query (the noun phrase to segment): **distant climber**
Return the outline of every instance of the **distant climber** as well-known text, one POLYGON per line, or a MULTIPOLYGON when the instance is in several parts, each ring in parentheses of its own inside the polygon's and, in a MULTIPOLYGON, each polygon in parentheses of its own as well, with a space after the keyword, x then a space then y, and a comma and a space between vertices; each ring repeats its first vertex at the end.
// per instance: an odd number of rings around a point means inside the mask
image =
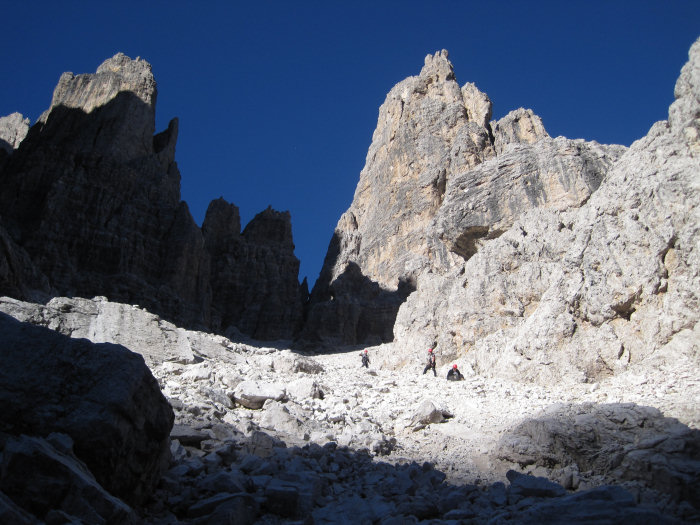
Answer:
POLYGON ((431 347, 428 351, 428 359, 425 369, 424 367, 423 375, 430 369, 432 369, 433 373, 436 378, 436 368, 435 370, 436 362, 435 355, 432 348, 431 347))
POLYGON ((464 378, 463 374, 458 370, 458 368, 457 364, 454 364, 452 368, 448 371, 447 376, 447 380, 453 381, 457 381, 465 379, 464 378))
POLYGON ((368 352, 367 350, 363 350, 365 351, 360 354, 362 359, 362 366, 369 368, 369 361, 368 352))

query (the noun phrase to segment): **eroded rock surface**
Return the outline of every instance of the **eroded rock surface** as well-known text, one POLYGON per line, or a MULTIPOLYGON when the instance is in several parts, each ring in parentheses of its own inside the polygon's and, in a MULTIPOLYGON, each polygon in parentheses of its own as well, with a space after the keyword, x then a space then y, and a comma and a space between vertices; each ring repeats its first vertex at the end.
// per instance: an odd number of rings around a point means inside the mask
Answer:
MULTIPOLYGON (((540 206, 522 213, 498 238, 473 240, 468 228, 459 235, 451 234, 455 248, 472 257, 442 274, 425 272, 417 280, 417 290, 399 310, 394 330, 399 353, 411 351, 417 343, 424 347, 436 340, 446 359, 466 357, 475 371, 481 374, 543 382, 567 380, 595 382, 655 353, 670 353, 683 344, 690 354, 697 351, 698 295, 700 289, 697 238, 700 198, 697 140, 692 132, 698 111, 697 90, 700 44, 695 43, 678 81, 677 99, 670 109, 671 120, 655 124, 647 136, 634 143, 616 162, 612 163, 597 189, 577 207, 540 206)), ((524 146, 518 145, 490 162, 498 162, 524 146)), ((533 146, 541 148, 550 139, 542 139, 533 146)), ((606 156, 600 156, 597 165, 604 166, 606 156)), ((461 222, 472 227, 467 216, 461 222)), ((450 223, 442 222, 446 231, 450 223)))
POLYGON ((170 321, 183 326, 220 331, 237 330, 260 339, 291 338, 299 328, 306 294, 298 281, 299 260, 294 256, 289 213, 267 210, 256 217, 241 235, 240 220, 230 221, 215 212, 230 205, 221 199, 213 202, 206 224, 207 240, 193 219, 186 204, 180 200, 180 175, 175 158, 179 120, 173 119, 166 130, 155 133, 156 83, 149 63, 139 58, 133 60, 120 53, 101 64, 94 74, 62 74, 49 107, 23 140, 17 115, 4 118, 0 124, 0 139, 13 147, 0 163, 0 293, 22 299, 47 299, 58 294, 82 297, 105 296, 115 301, 142 306, 170 321))
POLYGON ((398 366, 393 343, 369 348, 370 369, 363 368, 357 350, 315 355, 233 342, 211 334, 186 332, 190 352, 179 356, 166 349, 172 342, 169 325, 155 322, 150 312, 94 299, 92 309, 86 300, 59 298, 44 306, 3 299, 0 308, 16 317, 80 336, 125 307, 149 345, 139 346, 117 330, 94 333, 130 343, 146 357, 175 414, 170 445, 172 460, 146 507, 133 510, 148 523, 208 523, 227 516, 243 523, 264 522, 288 523, 311 517, 319 523, 330 523, 349 509, 371 520, 434 520, 438 523, 467 518, 483 524, 498 516, 529 517, 532 523, 562 515, 568 520, 591 519, 615 521, 629 515, 666 522, 698 519, 698 508, 691 490, 700 471, 697 457, 700 383, 697 376, 698 352, 690 353, 679 343, 676 355, 653 355, 596 384, 550 382, 545 385, 476 375, 462 359, 458 364, 467 377, 461 382, 446 381, 447 365, 442 355, 436 376, 422 374, 423 352, 415 352, 398 366))
MULTIPOLYGON (((398 309, 417 287, 419 291, 425 275, 441 275, 456 269, 479 250, 483 240, 496 239, 527 211, 538 208, 561 210, 582 206, 599 186, 609 169, 626 150, 620 146, 603 146, 593 142, 548 137, 540 118, 524 108, 512 112, 497 122, 491 122, 491 100, 472 83, 459 87, 446 51, 427 56, 420 74, 402 81, 391 90, 380 109, 378 122, 351 206, 338 221, 319 279, 313 289, 303 339, 343 344, 390 342, 405 329, 395 325, 398 309), (376 311, 379 303, 388 305, 383 311, 376 311), (382 290, 369 299, 371 289, 382 290), (370 326, 364 321, 369 318, 375 322, 370 326)), ((431 317, 450 316, 448 310, 430 313, 431 317)))

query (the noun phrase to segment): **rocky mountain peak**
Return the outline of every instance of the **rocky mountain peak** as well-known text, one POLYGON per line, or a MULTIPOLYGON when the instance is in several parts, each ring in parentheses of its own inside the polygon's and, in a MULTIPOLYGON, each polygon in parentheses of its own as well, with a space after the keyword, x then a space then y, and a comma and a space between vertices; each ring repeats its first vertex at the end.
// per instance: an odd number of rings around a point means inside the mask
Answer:
POLYGON ((519 108, 510 112, 505 116, 496 122, 493 127, 494 137, 494 147, 499 154, 503 153, 509 144, 533 144, 541 139, 549 136, 540 117, 538 116, 530 109, 519 108))
POLYGON ((474 122, 484 128, 489 128, 492 115, 492 103, 489 97, 478 89, 474 83, 466 83, 461 90, 465 107, 467 110, 467 117, 469 121, 474 122))
POLYGON ((299 260, 294 257, 290 213, 268 209, 253 220, 242 236, 238 207, 221 199, 212 202, 202 228, 197 227, 186 204, 180 200, 180 173, 174 159, 179 126, 177 117, 171 120, 166 130, 154 135, 156 85, 149 62, 119 53, 88 74, 63 73, 55 89, 52 104, 16 150, 0 160, 0 292, 22 298, 60 294, 87 297, 98 295, 142 306, 179 324, 221 331, 236 329, 261 339, 291 338, 302 319, 302 294, 298 280, 299 260))
POLYGON ((142 157, 153 153, 153 137, 155 130, 156 83, 149 63, 141 59, 132 59, 120 53, 101 64, 96 73, 75 75, 69 72, 62 74, 54 91, 51 106, 40 116, 35 134, 41 133, 42 138, 37 140, 60 143, 62 148, 67 148, 84 153, 99 151, 101 155, 112 157, 119 161, 142 157))
POLYGON ((0 150, 4 150, 8 153, 17 148, 22 141, 26 136, 29 130, 30 124, 30 120, 19 113, 16 112, 4 117, 0 117, 0 150))
POLYGON ((437 83, 443 82, 447 80, 455 80, 455 76, 452 63, 449 60, 449 55, 447 50, 444 49, 440 51, 425 57, 424 65, 420 73, 420 77, 431 78, 437 83))
POLYGON ((145 104, 151 108, 155 108, 157 89, 151 66, 147 61, 137 58, 133 60, 122 53, 118 53, 105 61, 99 66, 94 74, 83 74, 75 75, 70 72, 63 73, 55 89, 50 107, 39 120, 44 120, 53 108, 60 105, 70 108, 78 108, 89 114, 95 109, 106 104, 115 98, 120 92, 129 92, 134 94, 145 104))
MULTIPOLYGON (((491 122, 492 106, 491 99, 471 82, 460 88, 445 50, 427 56, 420 75, 407 78, 393 88, 380 108, 378 121, 352 204, 338 222, 320 277, 312 293, 308 327, 339 314, 347 320, 347 312, 338 307, 339 298, 350 301, 358 323, 362 317, 363 303, 374 286, 393 294, 393 305, 384 309, 384 323, 378 331, 383 342, 391 331, 398 304, 414 289, 420 275, 426 273, 440 274, 459 266, 478 251, 481 241, 497 237, 511 225, 522 212, 535 207, 563 208, 582 205, 599 185, 606 170, 622 153, 623 149, 570 141, 550 139, 540 118, 529 110, 517 109, 497 122, 491 122)), ((363 334, 370 338, 378 334, 343 329, 345 333, 363 334)))

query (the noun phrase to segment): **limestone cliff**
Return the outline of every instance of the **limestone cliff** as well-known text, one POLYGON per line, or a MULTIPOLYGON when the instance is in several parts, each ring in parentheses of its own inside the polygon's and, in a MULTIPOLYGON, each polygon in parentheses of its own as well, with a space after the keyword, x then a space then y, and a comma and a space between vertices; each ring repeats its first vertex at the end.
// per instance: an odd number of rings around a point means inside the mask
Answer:
POLYGON ((222 262, 211 259, 227 249, 216 244, 227 235, 205 239, 180 196, 180 174, 174 157, 179 123, 174 118, 166 130, 154 135, 157 91, 150 64, 140 59, 131 59, 120 53, 102 63, 94 74, 63 73, 54 92, 51 105, 8 158, 0 159, 0 293, 26 299, 62 295, 87 297, 106 296, 113 300, 140 305, 179 324, 223 331, 246 316, 253 320, 237 328, 259 338, 291 338, 301 317, 300 287, 298 281, 298 260, 294 257, 289 217, 269 226, 261 236, 240 236, 239 249, 252 255, 223 264, 241 265, 239 282, 221 284, 222 262), (222 305, 220 291, 228 286, 238 287, 242 303, 222 305), (260 238, 269 234, 286 236, 286 242, 276 243, 274 249, 260 247, 275 244, 260 238), (226 312, 236 310, 239 316, 228 316, 226 312), (271 265, 278 268, 276 273, 269 272, 271 265), (212 288, 217 290, 212 303, 212 288))
POLYGON ((446 51, 427 56, 420 74, 400 82, 390 92, 379 111, 378 122, 352 203, 338 223, 321 274, 312 292, 305 337, 315 336, 328 344, 351 344, 393 340, 393 325, 399 307, 414 289, 420 275, 428 273, 442 274, 460 266, 477 251, 477 243, 500 236, 524 211, 538 207, 562 209, 583 204, 598 186, 609 168, 625 148, 549 137, 539 117, 528 110, 518 109, 497 122, 491 123, 491 99, 469 82, 460 89, 446 51), (368 317, 373 320, 373 327, 361 326, 368 317), (378 301, 385 307, 377 311, 378 301))
MULTIPOLYGON (((586 155, 558 154, 556 165, 565 169, 558 174, 539 156, 560 139, 536 143, 535 157, 559 182, 552 187, 569 190, 563 200, 548 193, 549 208, 537 207, 507 219, 514 222, 496 239, 480 241, 476 250, 470 233, 480 226, 485 231, 508 213, 499 208, 482 210, 481 218, 469 213, 473 189, 464 188, 457 178, 453 205, 448 197, 436 220, 447 242, 466 259, 443 274, 424 272, 418 279, 417 290, 399 310, 395 329, 397 353, 411 352, 417 341, 437 341, 445 359, 465 358, 477 373, 544 382, 566 380, 593 381, 618 372, 653 355, 671 358, 679 352, 697 360, 700 276, 697 233, 700 222, 699 150, 700 80, 700 40, 694 44, 675 88, 676 99, 669 111, 669 120, 656 123, 645 137, 634 143, 615 163, 615 148, 602 155, 597 144, 586 144, 586 155), (585 176, 574 185, 567 177, 576 170, 585 176)), ((527 171, 527 163, 514 170, 501 163, 525 147, 521 142, 467 175, 499 180, 501 170, 527 171)), ((520 187, 531 201, 538 200, 539 189, 531 184, 520 187)), ((563 141, 567 152, 585 145, 577 141, 563 141)))

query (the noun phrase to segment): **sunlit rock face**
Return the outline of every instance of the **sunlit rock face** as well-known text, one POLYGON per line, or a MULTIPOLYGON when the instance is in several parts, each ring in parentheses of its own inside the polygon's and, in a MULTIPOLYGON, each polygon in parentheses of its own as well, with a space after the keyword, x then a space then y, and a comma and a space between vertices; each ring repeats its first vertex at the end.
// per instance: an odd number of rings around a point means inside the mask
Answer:
POLYGON ((535 208, 565 209, 582 205, 597 188, 610 166, 619 158, 625 148, 549 137, 539 117, 524 109, 515 110, 497 122, 490 122, 492 111, 491 100, 471 82, 460 88, 446 50, 427 57, 419 75, 402 81, 391 90, 380 109, 377 125, 351 206, 339 220, 319 279, 313 291, 304 337, 334 343, 386 342, 393 340, 397 310, 425 274, 440 275, 459 267, 478 250, 480 240, 498 237, 525 211, 535 208), (376 311, 377 301, 367 300, 373 287, 382 291, 382 303, 391 305, 380 313, 376 311), (363 319, 372 319, 375 325, 369 328, 363 319))
MULTIPOLYGON (((519 143, 474 170, 497 180, 502 171, 516 172, 529 164, 520 164, 515 169, 502 162, 521 151, 530 151, 526 159, 545 168, 538 179, 560 190, 547 192, 546 205, 508 215, 518 206, 506 208, 472 206, 482 217, 467 213, 439 215, 436 224, 444 231, 443 239, 466 260, 443 274, 423 273, 417 281, 417 290, 400 309, 395 327, 397 353, 408 352, 419 341, 437 340, 447 359, 465 357, 477 373, 524 379, 543 383, 562 380, 595 381, 618 372, 657 353, 692 352, 696 347, 700 278, 697 233, 700 222, 698 138, 700 42, 694 44, 676 85, 676 100, 669 109, 669 121, 654 123, 647 136, 634 143, 621 157, 618 148, 558 139, 542 139, 529 146, 519 143), (569 176, 577 164, 584 177, 573 184, 569 176), (558 147, 563 149, 548 162, 543 151, 558 147), (499 237, 492 231, 500 219, 507 219, 499 237), (580 154, 571 155, 572 148, 584 148, 580 154), (560 189, 565 187, 571 190, 564 196, 560 189)), ((531 184, 522 188, 527 199, 538 200, 539 189, 531 184)), ((470 188, 460 194, 467 209, 472 209, 470 188)), ((513 194, 513 186, 500 184, 497 191, 513 194)))
POLYGON ((16 112, 4 117, 0 117, 0 150, 4 150, 10 152, 18 147, 21 142, 26 136, 29 130, 30 122, 28 118, 24 118, 20 113, 16 112))

